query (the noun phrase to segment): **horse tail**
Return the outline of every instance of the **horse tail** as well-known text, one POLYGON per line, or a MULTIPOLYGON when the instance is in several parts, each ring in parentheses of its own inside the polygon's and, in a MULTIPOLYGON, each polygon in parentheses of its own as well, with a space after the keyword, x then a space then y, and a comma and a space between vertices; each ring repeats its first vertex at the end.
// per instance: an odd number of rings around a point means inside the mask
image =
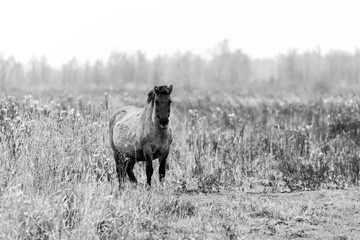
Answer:
POLYGON ((126 111, 124 110, 119 110, 114 113, 114 114, 111 118, 109 122, 109 136, 110 144, 113 150, 113 151, 117 151, 115 144, 114 146, 113 134, 115 125, 121 116, 125 115, 126 113, 126 111))
POLYGON ((115 151, 116 150, 113 139, 113 131, 115 126, 116 120, 116 114, 114 114, 111 118, 109 124, 109 136, 110 144, 112 148, 115 151))

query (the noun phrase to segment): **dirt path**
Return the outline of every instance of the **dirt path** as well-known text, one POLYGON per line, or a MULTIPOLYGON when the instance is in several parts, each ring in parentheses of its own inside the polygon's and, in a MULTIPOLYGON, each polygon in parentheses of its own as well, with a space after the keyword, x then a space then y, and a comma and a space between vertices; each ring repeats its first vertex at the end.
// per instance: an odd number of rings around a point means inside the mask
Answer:
MULTIPOLYGON (((290 193, 273 193, 269 194, 236 192, 222 192, 218 194, 185 194, 180 197, 181 201, 193 203, 202 212, 209 211, 213 218, 220 217, 219 221, 223 227, 219 231, 226 231, 226 235, 231 239, 337 239, 341 240, 350 239, 360 239, 360 188, 354 188, 345 190, 333 190, 313 191, 290 193)), ((209 218, 209 230, 206 238, 215 239, 219 237, 218 230, 214 230, 211 218, 209 218)))

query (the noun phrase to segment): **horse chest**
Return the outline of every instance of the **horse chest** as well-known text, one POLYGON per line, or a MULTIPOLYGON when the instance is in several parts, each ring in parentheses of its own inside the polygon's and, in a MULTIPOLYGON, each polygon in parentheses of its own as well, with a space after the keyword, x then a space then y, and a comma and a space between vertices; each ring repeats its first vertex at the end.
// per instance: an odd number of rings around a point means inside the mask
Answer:
POLYGON ((151 148, 154 153, 161 151, 168 148, 169 144, 168 142, 168 138, 167 136, 165 137, 157 137, 152 141, 150 143, 151 148))

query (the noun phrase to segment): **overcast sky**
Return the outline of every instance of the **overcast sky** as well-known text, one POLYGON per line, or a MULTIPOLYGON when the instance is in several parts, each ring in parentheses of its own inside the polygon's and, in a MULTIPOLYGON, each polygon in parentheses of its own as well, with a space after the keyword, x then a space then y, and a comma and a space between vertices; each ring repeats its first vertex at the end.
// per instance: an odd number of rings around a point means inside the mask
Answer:
POLYGON ((360 46, 360 1, 354 0, 297 0, 221 0, 217 1, 205 0, 126 0, 103 0, 99 1, 83 0, 63 0, 59 1, 43 0, 0 0, 0 53, 5 56, 14 55, 16 59, 26 62, 33 57, 46 56, 49 63, 58 66, 75 56, 81 61, 107 58, 113 50, 130 53, 140 50, 150 57, 160 54, 171 54, 179 51, 184 52, 188 50, 208 57, 215 45, 224 39, 228 39, 231 48, 241 50, 254 58, 273 57, 280 53, 286 53, 289 49, 297 48, 300 52, 320 48, 324 54, 331 49, 340 49, 352 52, 360 46))

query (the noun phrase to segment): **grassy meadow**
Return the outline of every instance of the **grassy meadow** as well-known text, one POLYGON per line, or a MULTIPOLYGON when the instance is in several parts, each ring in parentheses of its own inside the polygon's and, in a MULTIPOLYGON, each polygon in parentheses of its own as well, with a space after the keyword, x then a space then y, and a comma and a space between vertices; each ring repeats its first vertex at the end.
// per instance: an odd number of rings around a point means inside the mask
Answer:
POLYGON ((115 165, 108 139, 108 119, 117 107, 128 104, 141 106, 145 105, 147 90, 114 92, 106 91, 94 94, 77 94, 59 95, 53 93, 36 97, 20 94, 16 97, 2 97, 0 104, 0 239, 307 239, 356 239, 360 234, 360 194, 358 190, 360 171, 359 151, 360 99, 356 97, 328 97, 307 99, 291 96, 281 98, 249 96, 233 93, 201 94, 197 93, 177 94, 175 83, 171 120, 174 136, 165 183, 161 185, 158 180, 158 162, 154 161, 153 187, 146 188, 145 166, 141 163, 136 164, 134 171, 140 183, 136 187, 127 181, 124 191, 119 191, 115 171, 115 165))

